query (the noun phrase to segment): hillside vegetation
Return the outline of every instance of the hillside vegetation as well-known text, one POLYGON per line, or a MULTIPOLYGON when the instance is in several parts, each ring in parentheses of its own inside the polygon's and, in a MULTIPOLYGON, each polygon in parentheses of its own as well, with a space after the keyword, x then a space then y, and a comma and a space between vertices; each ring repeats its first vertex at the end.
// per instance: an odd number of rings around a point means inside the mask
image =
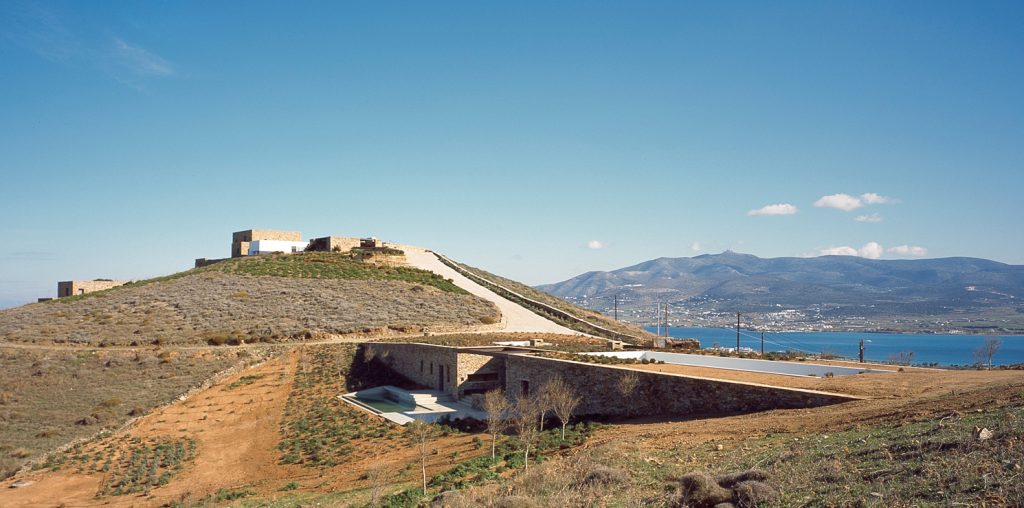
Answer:
POLYGON ((236 350, 180 352, 154 349, 129 351, 11 349, 0 349, 0 478, 10 475, 27 460, 35 459, 57 446, 108 429, 117 428, 131 417, 143 415, 155 406, 164 403, 201 384, 216 373, 238 363, 258 361, 265 353, 260 351, 236 350))
POLYGON ((515 479, 444 496, 447 508, 521 506, 637 506, 710 507, 728 501, 734 507, 780 508, 801 506, 860 507, 874 506, 905 507, 983 506, 1004 507, 1024 505, 1023 458, 1020 448, 1024 440, 1024 394, 1019 393, 999 406, 968 413, 935 414, 910 422, 864 422, 853 429, 802 435, 772 434, 735 441, 696 443, 652 442, 642 434, 631 440, 617 439, 592 448, 580 454, 544 464, 515 479), (979 428, 991 432, 991 437, 979 439, 979 428))
POLYGON ((353 261, 343 254, 302 253, 285 256, 265 256, 235 259, 162 278, 143 281, 99 292, 0 311, 0 338, 11 342, 60 343, 84 345, 124 345, 268 342, 307 339, 319 334, 341 334, 387 330, 410 332, 464 328, 498 320, 498 310, 490 303, 468 294, 433 273, 412 268, 377 266, 353 261))

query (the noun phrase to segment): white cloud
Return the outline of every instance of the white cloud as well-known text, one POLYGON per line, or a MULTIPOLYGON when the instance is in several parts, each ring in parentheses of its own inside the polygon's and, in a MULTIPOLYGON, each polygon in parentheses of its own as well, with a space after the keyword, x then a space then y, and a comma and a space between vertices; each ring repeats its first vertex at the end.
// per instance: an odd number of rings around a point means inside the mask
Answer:
POLYGON ((884 248, 879 243, 875 242, 870 242, 861 247, 858 251, 858 255, 865 258, 872 259, 877 259, 881 257, 884 252, 884 248))
POLYGON ((883 221, 883 218, 877 213, 873 213, 868 215, 860 215, 854 218, 854 222, 871 223, 878 223, 883 221))
POLYGON ((691 247, 690 247, 693 252, 700 252, 702 249, 702 245, 698 242, 696 241, 692 243, 691 247))
POLYGON ((876 242, 869 242, 859 249, 849 246, 841 246, 824 248, 818 251, 818 255, 825 256, 830 255, 857 256, 870 259, 877 259, 881 257, 884 252, 883 246, 876 242))
POLYGON ((864 206, 861 199, 844 193, 830 195, 824 196, 818 199, 814 204, 815 207, 835 208, 845 211, 850 211, 864 206))
POLYGON ((139 46, 130 44, 118 38, 113 38, 113 55, 119 64, 134 74, 142 76, 154 76, 163 77, 172 76, 177 72, 169 62, 157 55, 139 46))
POLYGON ((861 195, 861 199, 864 204, 887 204, 893 201, 891 198, 887 197, 874 193, 866 193, 861 195))
POLYGON ((602 242, 598 240, 591 240, 586 243, 587 248, 592 249, 601 249, 605 248, 606 245, 602 242))
POLYGON ((889 248, 886 252, 902 256, 917 257, 922 257, 926 256, 928 252, 927 248, 919 246, 902 245, 889 248))
POLYGON ((857 249, 847 246, 842 246, 838 247, 830 247, 818 250, 818 255, 823 256, 835 255, 852 256, 857 256, 858 254, 857 249))
POLYGON ((778 204, 770 204, 758 209, 748 211, 747 216, 763 216, 786 215, 791 215, 797 213, 798 209, 796 206, 786 203, 782 203, 778 204))
POLYGON ((819 198, 814 204, 815 207, 824 208, 833 208, 849 212, 867 205, 884 204, 893 203, 894 199, 874 193, 865 193, 858 197, 843 193, 828 195, 819 198))

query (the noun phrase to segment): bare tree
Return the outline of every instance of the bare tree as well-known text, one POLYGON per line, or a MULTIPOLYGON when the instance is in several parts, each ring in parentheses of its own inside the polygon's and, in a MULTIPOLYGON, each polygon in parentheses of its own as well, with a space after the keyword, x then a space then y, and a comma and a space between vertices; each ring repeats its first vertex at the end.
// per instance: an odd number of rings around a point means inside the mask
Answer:
POLYGON ((487 431, 491 436, 492 440, 491 455, 494 460, 496 453, 496 443, 497 435, 504 431, 507 426, 506 417, 510 405, 508 400, 500 389, 495 389, 485 393, 483 400, 483 408, 487 415, 487 431))
POLYGON ((418 445, 421 465, 422 485, 423 493, 426 494, 427 490, 426 461, 428 454, 428 447, 427 445, 434 434, 434 427, 432 423, 427 423, 419 420, 415 420, 407 424, 407 431, 410 432, 414 444, 418 445))
POLYGON ((986 338, 980 347, 974 353, 976 359, 979 364, 983 364, 987 363, 989 371, 993 366, 993 358, 1002 345, 1002 341, 997 337, 986 337, 986 338))
POLYGON ((618 382, 617 388, 626 405, 626 412, 627 416, 631 416, 633 405, 631 399, 639 384, 639 377, 637 373, 633 372, 629 372, 621 377, 618 382))
POLYGON ((545 417, 551 409, 551 395, 549 391, 550 381, 541 385, 537 391, 531 395, 535 407, 534 409, 538 416, 538 431, 543 433, 545 417))
POLYGON ((576 394, 572 387, 567 384, 561 377, 556 377, 546 385, 546 390, 548 395, 551 408, 561 423, 561 439, 565 440, 565 429, 581 400, 576 394))
POLYGON ((912 361, 914 353, 913 351, 901 351, 890 355, 890 362, 900 365, 904 365, 908 366, 912 364, 912 361))
POLYGON ((371 495, 370 506, 376 506, 385 487, 389 486, 392 482, 394 471, 388 464, 378 463, 367 472, 367 476, 371 483, 371 495))
POLYGON ((533 397, 526 395, 521 395, 516 399, 514 407, 514 418, 513 423, 517 432, 518 439, 523 447, 525 468, 528 472, 529 458, 529 452, 532 445, 536 440, 539 434, 538 429, 535 425, 538 411, 533 397))

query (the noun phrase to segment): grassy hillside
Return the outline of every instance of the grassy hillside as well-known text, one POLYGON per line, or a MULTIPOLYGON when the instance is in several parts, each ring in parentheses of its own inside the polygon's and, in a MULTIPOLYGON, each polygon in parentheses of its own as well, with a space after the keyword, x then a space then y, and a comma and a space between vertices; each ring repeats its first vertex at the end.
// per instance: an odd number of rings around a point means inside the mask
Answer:
POLYGON ((526 297, 548 305, 576 317, 593 323, 613 331, 640 338, 651 338, 655 336, 639 327, 622 321, 615 320, 598 312, 576 306, 562 299, 520 283, 459 262, 459 266, 471 272, 484 279, 507 288, 526 297))
POLYGON ((985 410, 953 411, 862 422, 845 430, 798 434, 770 433, 759 436, 694 443, 670 439, 653 440, 647 434, 631 432, 627 426, 615 431, 617 436, 580 453, 549 461, 523 475, 444 495, 444 506, 452 508, 522 506, 654 506, 699 507, 732 501, 733 506, 765 508, 803 506, 864 507, 1024 506, 1024 456, 1019 448, 1024 441, 1024 392, 1000 388, 973 394, 990 405, 985 410), (979 439, 979 428, 991 431, 989 439, 979 439), (737 480, 754 481, 744 485, 737 480))
POLYGON ((0 339, 11 342, 52 343, 83 345, 128 345, 216 343, 244 341, 276 342, 308 338, 318 334, 366 332, 387 328, 412 332, 426 328, 441 329, 471 326, 496 320, 499 312, 491 303, 466 293, 432 272, 403 267, 382 267, 353 261, 343 254, 321 253, 302 253, 290 255, 233 259, 207 267, 98 292, 0 311, 0 339))
POLYGON ((130 351, 0 349, 0 479, 11 474, 27 460, 34 458, 59 445, 109 429, 116 428, 133 416, 141 416, 157 405, 167 402, 195 387, 218 372, 238 363, 258 360, 265 353, 245 350, 199 351, 184 352, 153 349, 130 351))

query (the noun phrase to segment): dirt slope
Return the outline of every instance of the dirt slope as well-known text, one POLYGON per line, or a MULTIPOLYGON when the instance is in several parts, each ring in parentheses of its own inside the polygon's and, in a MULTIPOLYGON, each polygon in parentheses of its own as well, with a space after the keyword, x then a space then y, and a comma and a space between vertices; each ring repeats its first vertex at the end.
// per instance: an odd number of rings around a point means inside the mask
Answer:
MULTIPOLYGON (((62 503, 67 506, 156 506, 176 502, 196 503, 215 499, 219 492, 247 493, 246 498, 268 499, 304 491, 329 492, 365 489, 374 486, 371 471, 383 469, 393 473, 403 471, 405 466, 418 461, 417 451, 407 446, 372 450, 366 458, 328 468, 313 468, 281 463, 282 452, 278 449, 282 416, 294 379, 300 352, 293 350, 287 354, 229 377, 216 385, 189 398, 156 411, 140 419, 125 432, 89 443, 79 453, 83 456, 131 447, 136 440, 187 438, 195 441, 196 456, 165 485, 151 488, 148 493, 98 496, 105 482, 111 482, 111 473, 93 472, 88 465, 80 473, 70 460, 57 471, 38 471, 20 475, 3 483, 6 487, 14 481, 33 482, 26 487, 0 489, 0 507, 52 506, 62 503), (298 485, 295 491, 280 489, 293 482, 298 485)), ((458 434, 435 439, 429 446, 445 452, 433 454, 428 458, 428 475, 451 467, 453 451, 463 459, 484 453, 473 442, 473 434, 458 434)), ((388 487, 378 486, 389 492, 405 488, 416 470, 403 475, 391 474, 388 487)), ((367 422, 377 418, 366 413, 367 422)))

